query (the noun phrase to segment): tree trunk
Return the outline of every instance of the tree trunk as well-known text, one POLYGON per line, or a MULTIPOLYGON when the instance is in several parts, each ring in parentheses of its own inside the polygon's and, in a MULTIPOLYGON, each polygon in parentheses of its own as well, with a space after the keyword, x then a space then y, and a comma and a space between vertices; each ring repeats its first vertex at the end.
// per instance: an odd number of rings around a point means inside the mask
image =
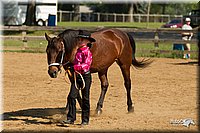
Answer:
POLYGON ((162 4, 162 14, 165 14, 166 6, 166 4, 162 4))
POLYGON ((74 13, 73 20, 76 21, 80 21, 80 19, 81 19, 79 15, 80 11, 79 8, 79 4, 75 4, 74 7, 74 13))
POLYGON ((151 0, 148 1, 148 5, 147 18, 147 24, 146 26, 148 29, 149 25, 149 17, 151 5, 151 0))
POLYGON ((24 24, 30 26, 36 25, 36 1, 34 0, 29 1, 31 0, 28 1, 26 16, 26 19, 24 24))

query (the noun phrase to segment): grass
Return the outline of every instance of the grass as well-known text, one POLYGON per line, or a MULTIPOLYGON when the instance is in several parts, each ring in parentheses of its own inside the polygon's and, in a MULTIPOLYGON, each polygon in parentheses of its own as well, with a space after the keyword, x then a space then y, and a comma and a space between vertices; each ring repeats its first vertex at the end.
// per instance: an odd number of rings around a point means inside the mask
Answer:
MULTIPOLYGON (((67 27, 66 28, 66 29, 73 28, 77 28, 77 27, 81 28, 90 27, 94 28, 95 27, 107 27, 112 28, 110 27, 127 28, 147 28, 147 23, 130 22, 99 22, 58 22, 57 26, 67 27)), ((26 33, 30 36, 42 36, 46 31, 49 34, 59 34, 53 31, 47 31, 43 30, 45 31, 29 31, 26 33)), ((22 35, 21 31, 3 31, 3 35, 11 35, 20 36, 22 35)), ((154 23, 150 22, 148 28, 160 28, 163 23, 154 23)))
MULTIPOLYGON (((152 42, 136 42, 136 56, 141 57, 155 57, 172 58, 182 58, 183 56, 183 51, 174 51, 173 48, 173 44, 171 43, 166 42, 160 43, 159 42, 159 47, 157 48, 154 47, 154 43, 152 42), (160 53, 159 50, 171 50, 171 52, 167 53, 160 53), (153 51, 151 52, 146 52, 148 51, 153 51)), ((191 51, 198 51, 198 46, 195 44, 191 44, 191 51)), ((194 53, 192 53, 191 56, 192 59, 197 59, 198 57, 198 52, 194 53)))
MULTIPOLYGON (((28 47, 31 48, 45 48, 47 45, 47 41, 45 40, 37 40, 33 41, 28 41, 28 47)), ((5 47, 19 47, 23 48, 24 46, 23 42, 20 40, 14 40, 16 41, 10 40, 4 40, 3 45, 5 47)))
POLYGON ((58 26, 71 27, 114 27, 127 28, 159 28, 165 23, 149 23, 149 26, 147 27, 147 23, 141 22, 142 23, 134 22, 123 22, 125 23, 121 22, 58 22, 57 26, 58 24, 58 26))
MULTIPOLYGON (((47 31, 43 30, 45 31, 41 30, 36 30, 38 31, 28 31, 27 34, 29 36, 44 36, 45 32, 49 34, 56 34, 56 32, 52 31, 47 31)), ((3 33, 1 34, 8 36, 22 36, 22 32, 20 31, 3 31, 3 33)))

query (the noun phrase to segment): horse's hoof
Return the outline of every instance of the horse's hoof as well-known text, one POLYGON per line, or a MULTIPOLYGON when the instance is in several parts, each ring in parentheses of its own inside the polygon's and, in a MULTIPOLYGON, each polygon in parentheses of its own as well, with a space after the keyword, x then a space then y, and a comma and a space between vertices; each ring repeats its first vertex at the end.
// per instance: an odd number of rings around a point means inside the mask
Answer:
POLYGON ((98 115, 98 116, 102 114, 102 109, 98 109, 97 111, 96 109, 96 115, 98 115))
POLYGON ((134 108, 135 107, 132 106, 128 107, 128 113, 134 112, 134 108))

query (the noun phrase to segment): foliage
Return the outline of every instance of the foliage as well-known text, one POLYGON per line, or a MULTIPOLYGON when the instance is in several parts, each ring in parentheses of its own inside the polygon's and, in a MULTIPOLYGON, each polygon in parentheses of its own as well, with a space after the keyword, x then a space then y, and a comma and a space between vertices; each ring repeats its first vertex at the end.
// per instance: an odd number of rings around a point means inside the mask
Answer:
MULTIPOLYGON (((151 7, 150 12, 152 14, 161 14, 178 15, 184 15, 188 14, 191 10, 196 9, 198 8, 198 4, 194 2, 188 3, 181 3, 164 2, 160 3, 151 3, 151 7)), ((94 12, 107 13, 121 13, 128 14, 130 9, 131 5, 130 3, 108 3, 106 4, 87 4, 94 12)), ((146 14, 147 12, 148 4, 145 2, 140 2, 136 3, 133 3, 133 9, 134 7, 133 13, 137 13, 146 14)))
MULTIPOLYGON (((198 9, 198 3, 193 2, 187 3, 175 3, 164 2, 160 3, 151 3, 151 7, 150 12, 152 14, 160 14, 179 15, 184 15, 188 14, 191 10, 196 9, 198 9)), ((86 4, 86 6, 90 7, 94 12, 107 13, 121 13, 128 14, 130 10, 131 4, 129 3, 107 3, 105 4, 86 4)), ((147 12, 148 4, 144 2, 140 2, 136 3, 133 3, 133 13, 139 13, 146 14, 147 12)), ((70 11, 74 10, 74 6, 73 4, 59 3, 58 6, 58 10, 66 10, 70 11)))
MULTIPOLYGON (((95 12, 106 13, 121 13, 128 14, 130 9, 131 5, 130 3, 125 4, 119 3, 111 4, 111 3, 109 4, 91 4, 87 5, 95 12)), ((147 8, 147 4, 143 2, 139 3, 134 3, 133 6, 133 13, 146 13, 147 8)))
POLYGON ((126 4, 92 4, 94 5, 90 5, 91 9, 95 12, 104 13, 126 13, 127 15, 128 11, 128 6, 130 5, 126 4))
POLYGON ((75 10, 73 8, 73 4, 59 3, 58 4, 58 10, 66 11, 70 11, 75 10))
POLYGON ((166 4, 168 3, 164 4, 163 3, 161 4, 153 4, 151 5, 151 9, 150 13, 153 14, 162 14, 177 15, 184 15, 188 14, 191 10, 196 9, 197 9, 197 5, 198 7, 197 3, 176 3, 166 4))

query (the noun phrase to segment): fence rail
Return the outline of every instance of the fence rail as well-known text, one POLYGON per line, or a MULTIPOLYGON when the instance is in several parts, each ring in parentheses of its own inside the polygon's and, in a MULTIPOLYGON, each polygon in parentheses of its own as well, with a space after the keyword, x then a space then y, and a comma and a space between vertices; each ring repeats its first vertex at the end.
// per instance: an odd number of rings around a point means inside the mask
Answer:
MULTIPOLYGON (((21 40, 26 42, 32 40, 45 40, 45 37, 43 36, 0 36, 3 40, 21 40)), ((195 43, 198 41, 195 39, 189 41, 185 41, 180 39, 170 39, 172 40, 166 39, 149 39, 141 38, 143 39, 139 38, 133 38, 137 41, 145 41, 149 42, 147 41, 154 42, 158 41, 161 42, 165 42, 180 43, 195 43)))
MULTIPOLYGON (((0 30, 5 31, 21 31, 23 35, 19 36, 0 36, 0 38, 4 39, 5 40, 20 40, 22 41, 24 45, 24 49, 29 49, 28 46, 28 41, 33 40, 45 40, 45 37, 43 36, 28 36, 27 32, 30 31, 42 30, 47 31, 63 31, 67 28, 65 27, 51 27, 47 26, 42 27, 34 26, 4 26, 0 28, 0 30)), ((135 41, 143 41, 152 42, 156 45, 153 46, 158 46, 158 44, 162 42, 179 43, 190 43, 197 44, 198 39, 193 39, 190 41, 183 41, 181 38, 177 39, 162 39, 157 36, 158 35, 162 33, 170 33, 175 34, 179 34, 184 31, 180 29, 146 29, 128 28, 116 28, 123 31, 130 32, 135 32, 133 33, 141 32, 145 33, 150 32, 154 34, 154 37, 152 38, 140 38, 134 37, 135 41)), ((102 28, 96 28, 86 27, 84 28, 78 27, 72 29, 86 29, 92 32, 93 32, 102 28)), ((169 52, 167 53, 173 52, 170 50, 156 50, 156 52, 164 53, 169 52)), ((198 33, 197 29, 192 30, 193 33, 196 34, 198 33)), ((149 52, 155 53, 155 50, 149 50, 149 52)), ((191 53, 198 52, 196 51, 191 51, 191 53)), ((70 29, 69 26, 68 28, 70 29)))
MULTIPOLYGON (((20 31, 22 32, 22 36, 0 36, 1 38, 6 39, 13 39, 26 38, 29 40, 33 39, 44 39, 44 37, 40 36, 28 36, 27 32, 30 31, 63 31, 67 29, 77 29, 88 30, 92 32, 105 28, 103 27, 69 27, 55 26, 56 27, 52 26, 2 26, 0 29, 2 31, 20 31)), ((140 41, 144 40, 145 41, 165 41, 175 41, 184 42, 180 39, 160 39, 155 36, 160 34, 158 33, 171 33, 180 34, 184 31, 188 31, 186 30, 178 29, 170 29, 160 28, 156 29, 140 28, 115 28, 126 32, 135 32, 135 33, 139 32, 143 32, 145 33, 150 32, 154 33, 154 38, 150 39, 148 39, 142 38, 144 39, 136 38, 136 39, 140 41)), ((192 29, 194 30, 187 30, 194 33, 195 34, 199 33, 198 32, 197 29, 192 29)), ((197 40, 195 39, 194 39, 190 41, 192 41, 192 42, 197 40)))
MULTIPOLYGON (((92 32, 95 31, 105 28, 108 28, 106 27, 101 27, 103 26, 99 27, 72 27, 56 26, 27 26, 23 25, 25 26, 0 26, 0 30, 3 31, 36 31, 40 30, 47 31, 63 31, 67 29, 79 29, 88 30, 92 32)), ((137 32, 141 31, 142 32, 163 32, 176 33, 180 33, 184 31, 181 29, 176 29, 170 28, 172 29, 166 28, 159 28, 155 29, 145 28, 117 28, 116 26, 116 29, 119 29, 123 31, 130 32, 137 32)), ((192 30, 188 30, 190 31, 194 33, 198 33, 197 28, 196 28, 192 30)), ((187 30, 183 30, 186 31, 187 31, 187 30)))
POLYGON ((181 19, 184 17, 181 15, 171 15, 153 14, 126 14, 108 13, 93 13, 87 12, 77 13, 70 11, 63 11, 59 10, 57 13, 57 18, 58 22, 75 21, 79 21, 96 22, 147 22, 148 16, 149 18, 149 22, 160 22, 165 23, 163 22, 168 22, 172 19, 178 18, 181 19), (76 16, 77 20, 72 19, 76 16))

